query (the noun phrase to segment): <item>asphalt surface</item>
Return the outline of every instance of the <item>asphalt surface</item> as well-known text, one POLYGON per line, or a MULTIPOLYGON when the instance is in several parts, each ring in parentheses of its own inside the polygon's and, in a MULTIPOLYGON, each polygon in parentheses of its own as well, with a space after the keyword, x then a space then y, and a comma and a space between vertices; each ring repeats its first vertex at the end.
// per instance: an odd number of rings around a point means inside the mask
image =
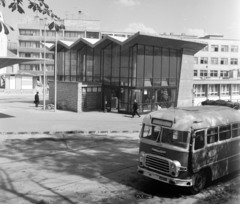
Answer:
MULTIPOLYGON (((68 132, 87 133, 119 133, 139 132, 141 128, 142 118, 135 116, 135 118, 131 118, 131 115, 107 112, 105 113, 100 111, 86 112, 79 113, 61 110, 53 111, 55 110, 43 110, 43 106, 41 105, 37 108, 35 108, 35 104, 33 102, 34 95, 9 95, 0 93, 0 134, 20 134, 43 133, 68 132)), ((41 94, 40 96, 41 104, 43 98, 41 94)))

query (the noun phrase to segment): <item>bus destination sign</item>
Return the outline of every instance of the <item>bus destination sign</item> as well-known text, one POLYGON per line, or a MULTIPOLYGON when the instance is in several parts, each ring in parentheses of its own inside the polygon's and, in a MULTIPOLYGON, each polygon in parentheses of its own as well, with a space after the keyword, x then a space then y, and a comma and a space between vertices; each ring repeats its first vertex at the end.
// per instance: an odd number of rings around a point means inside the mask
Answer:
POLYGON ((174 122, 166 120, 165 120, 154 118, 152 118, 152 124, 162 126, 168 127, 172 127, 172 123, 174 122))

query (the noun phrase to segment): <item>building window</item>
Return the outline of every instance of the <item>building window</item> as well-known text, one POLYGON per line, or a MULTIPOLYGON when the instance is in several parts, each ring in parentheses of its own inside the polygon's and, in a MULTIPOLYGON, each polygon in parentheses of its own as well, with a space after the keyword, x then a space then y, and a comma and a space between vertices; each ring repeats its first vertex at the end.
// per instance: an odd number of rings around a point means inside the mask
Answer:
POLYGON ((232 95, 239 95, 240 91, 240 85, 238 84, 233 84, 232 87, 232 95))
POLYGON ((197 77, 198 75, 198 70, 194 70, 194 77, 197 77))
POLYGON ((206 96, 206 85, 199 84, 201 85, 197 84, 199 85, 195 85, 195 96, 198 97, 202 97, 206 96))
POLYGON ((87 88, 87 92, 92 92, 92 88, 87 88))
POLYGON ((212 59, 211 57, 211 64, 216 64, 214 65, 218 64, 218 58, 213 57, 212 59))
POLYGON ((31 55, 30 53, 29 53, 25 53, 25 57, 29 57, 30 59, 31 55))
POLYGON ((213 77, 218 77, 218 71, 216 70, 211 70, 210 72, 210 76, 213 77))
POLYGON ((208 74, 207 70, 200 70, 200 77, 207 77, 208 75, 208 74))
POLYGON ((230 91, 230 85, 226 84, 222 84, 221 86, 220 93, 221 91, 221 95, 229 95, 230 91))
POLYGON ((20 35, 29 36, 40 36, 40 30, 30 30, 20 29, 19 31, 20 35))
POLYGON ((233 65, 238 65, 238 59, 236 58, 231 58, 230 64, 233 65))
POLYGON ((216 84, 210 84, 209 87, 208 91, 209 89, 208 95, 211 96, 218 96, 218 87, 220 87, 216 84))
POLYGON ((229 46, 227 45, 221 45, 221 52, 228 52, 229 48, 229 46))
POLYGON ((231 52, 238 52, 238 46, 236 45, 232 45, 231 48, 231 52))
POLYGON ((85 32, 70 31, 65 31, 65 37, 74 38, 86 37, 85 36, 85 32))
POLYGON ((205 46, 202 50, 203 51, 208 51, 208 46, 209 45, 205 46))
POLYGON ((220 71, 220 77, 228 77, 228 71, 220 71))
POLYGON ((227 65, 228 63, 228 59, 226 58, 221 58, 220 60, 220 64, 223 65, 227 65))
POLYGON ((214 52, 218 52, 218 48, 219 50, 218 45, 211 45, 211 51, 214 52))
POLYGON ((21 46, 19 47, 30 48, 40 48, 40 42, 36 42, 24 41, 20 41, 19 45, 21 46))
POLYGON ((54 71, 54 65, 47 65, 46 67, 46 71, 54 71))
MULTIPOLYGON (((47 59, 54 59, 54 54, 50 53, 47 53, 46 56, 47 59)), ((44 59, 44 56, 43 57, 44 59)))
POLYGON ((21 64, 20 66, 20 70, 23 71, 40 71, 40 68, 38 64, 34 64, 30 65, 26 64, 27 65, 21 64))
POLYGON ((35 58, 40 58, 40 53, 27 53, 21 52, 20 51, 19 56, 22 57, 35 58))
POLYGON ((86 35, 87 38, 90 38, 99 39, 100 33, 98 32, 87 32, 86 35))
POLYGON ((200 64, 208 64, 208 58, 206 57, 201 57, 200 62, 200 64))
MULTIPOLYGON (((54 31, 47 30, 46 32, 46 36, 50 37, 54 37, 56 34, 56 32, 54 31)), ((43 30, 43 35, 44 37, 44 33, 45 33, 43 30)))
POLYGON ((194 64, 198 64, 198 57, 194 57, 194 64))

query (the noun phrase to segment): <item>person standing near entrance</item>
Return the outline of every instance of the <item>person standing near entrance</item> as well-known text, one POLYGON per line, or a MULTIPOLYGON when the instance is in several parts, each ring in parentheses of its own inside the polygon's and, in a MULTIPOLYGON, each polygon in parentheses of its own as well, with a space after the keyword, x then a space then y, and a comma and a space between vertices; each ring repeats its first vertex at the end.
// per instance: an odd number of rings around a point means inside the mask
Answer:
POLYGON ((135 115, 136 114, 140 117, 141 117, 138 112, 138 104, 136 100, 135 98, 133 105, 133 108, 132 119, 135 115))
POLYGON ((39 103, 39 94, 38 96, 39 92, 36 92, 34 99, 36 99, 34 101, 36 109, 38 107, 39 103))

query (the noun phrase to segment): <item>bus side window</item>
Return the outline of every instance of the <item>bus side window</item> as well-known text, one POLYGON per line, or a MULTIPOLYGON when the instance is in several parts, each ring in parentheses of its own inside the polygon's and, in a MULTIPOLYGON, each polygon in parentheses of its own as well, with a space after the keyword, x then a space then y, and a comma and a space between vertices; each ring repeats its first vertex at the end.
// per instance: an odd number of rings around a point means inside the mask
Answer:
POLYGON ((210 144, 218 141, 218 128, 217 127, 215 128, 209 128, 207 131, 207 144, 210 144))
POLYGON ((231 136, 231 129, 230 125, 226 125, 228 126, 221 126, 219 129, 219 139, 220 141, 223 140, 229 139, 231 136))
POLYGON ((195 142, 194 149, 195 150, 196 150, 200 149, 204 147, 204 141, 205 131, 198 131, 200 132, 196 132, 195 142))
POLYGON ((240 135, 240 124, 236 123, 237 124, 232 124, 232 137, 234 138, 235 137, 239 137, 240 135))

